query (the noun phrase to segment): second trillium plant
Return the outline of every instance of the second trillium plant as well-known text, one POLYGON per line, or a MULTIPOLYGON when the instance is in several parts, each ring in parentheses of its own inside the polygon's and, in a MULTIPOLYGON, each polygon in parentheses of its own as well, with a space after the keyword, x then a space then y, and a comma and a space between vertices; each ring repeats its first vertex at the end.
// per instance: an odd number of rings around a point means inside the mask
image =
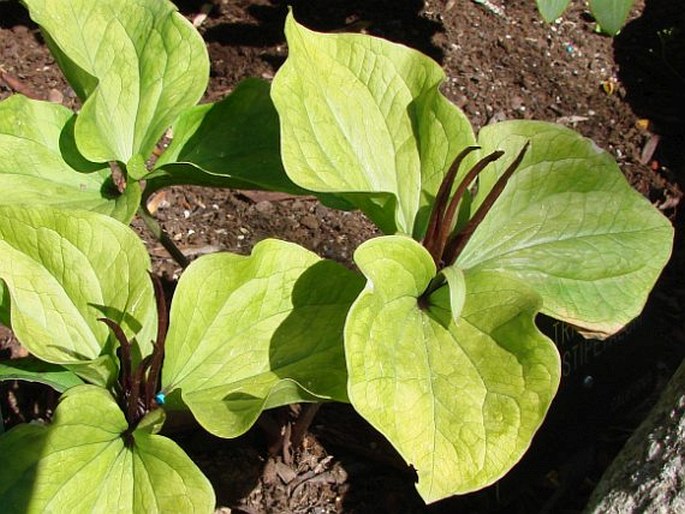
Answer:
POLYGON ((344 335, 349 399, 357 411, 383 433, 418 474, 418 491, 427 502, 482 488, 504 475, 522 456, 544 418, 560 380, 559 354, 553 342, 539 331, 533 320, 540 312, 572 324, 587 336, 604 338, 616 332, 641 312, 648 294, 670 254, 673 231, 669 221, 630 187, 611 156, 577 133, 555 124, 531 121, 508 121, 484 127, 476 137, 465 115, 438 91, 445 75, 437 64, 414 50, 365 35, 325 35, 305 29, 290 16, 285 24, 290 56, 274 78, 272 96, 280 117, 283 161, 288 177, 300 186, 364 211, 387 235, 365 242, 353 256, 367 283, 346 317, 344 335))

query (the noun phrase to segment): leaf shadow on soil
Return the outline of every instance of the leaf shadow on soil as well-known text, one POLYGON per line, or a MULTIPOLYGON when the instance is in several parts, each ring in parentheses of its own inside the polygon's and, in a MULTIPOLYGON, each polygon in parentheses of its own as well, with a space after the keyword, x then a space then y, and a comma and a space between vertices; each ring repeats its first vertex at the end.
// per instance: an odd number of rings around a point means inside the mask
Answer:
POLYGON ((628 23, 614 40, 614 59, 619 68, 618 76, 626 91, 625 100, 639 117, 650 120, 649 131, 659 136, 659 142, 653 157, 658 164, 665 166, 674 172, 682 188, 685 169, 685 97, 682 92, 685 87, 685 14, 680 3, 669 0, 646 0, 642 15, 628 23))
MULTIPOLYGON (((205 42, 231 46, 243 46, 260 47, 276 45, 286 42, 283 32, 286 14, 290 5, 299 22, 314 30, 326 32, 362 32, 416 48, 439 62, 443 60, 443 51, 433 43, 433 35, 444 30, 440 23, 428 19, 420 14, 425 7, 423 0, 409 0, 402 2, 391 0, 329 0, 314 2, 307 0, 269 0, 269 5, 250 5, 247 10, 254 21, 240 20, 233 23, 224 23, 208 28, 204 34, 205 42)), ((284 57, 276 55, 263 55, 262 57, 276 67, 283 63, 284 57)), ((183 6, 183 1, 177 4, 183 6)))
POLYGON ((27 26, 35 28, 36 27, 30 19, 27 10, 17 1, 11 1, 9 2, 5 1, 0 3, 0 28, 9 29, 19 25, 27 26))

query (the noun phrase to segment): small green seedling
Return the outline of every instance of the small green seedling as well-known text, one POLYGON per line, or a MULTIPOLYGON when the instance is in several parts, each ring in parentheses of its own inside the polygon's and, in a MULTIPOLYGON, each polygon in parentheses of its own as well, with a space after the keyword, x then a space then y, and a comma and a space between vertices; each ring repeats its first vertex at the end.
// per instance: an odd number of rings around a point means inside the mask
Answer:
MULTIPOLYGON (((613 36, 619 32, 625 23, 629 13, 634 4, 634 0, 589 0, 589 6, 590 10, 598 25, 601 31, 613 36)), ((545 20, 550 23, 560 17, 569 5, 570 0, 537 0, 537 6, 540 13, 545 20)))

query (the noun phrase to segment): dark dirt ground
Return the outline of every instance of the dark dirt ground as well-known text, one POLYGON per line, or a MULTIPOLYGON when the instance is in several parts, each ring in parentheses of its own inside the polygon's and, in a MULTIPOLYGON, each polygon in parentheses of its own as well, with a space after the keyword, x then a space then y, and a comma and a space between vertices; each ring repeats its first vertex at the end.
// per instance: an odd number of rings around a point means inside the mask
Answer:
MULTIPOLYGON (((562 351, 564 377, 558 398, 527 456, 506 478, 481 492, 425 506, 414 491, 411 472, 391 448, 346 405, 325 405, 319 410, 301 447, 268 454, 264 430, 256 428, 234 442, 209 438, 199 431, 180 435, 179 441, 213 482, 222 512, 269 513, 495 513, 579 513, 601 473, 655 400, 656 395, 685 354, 683 264, 681 200, 685 155, 685 13, 679 3, 666 0, 639 0, 627 26, 615 40, 599 35, 583 2, 575 1, 560 23, 543 24, 531 0, 492 1, 505 9, 502 17, 471 0, 290 0, 216 0, 212 3, 177 1, 181 12, 193 21, 204 9, 211 9, 199 28, 208 45, 212 66, 206 101, 221 99, 243 78, 255 76, 270 79, 288 54, 282 31, 287 4, 292 5, 300 23, 321 31, 361 31, 415 47, 440 62, 448 75, 443 92, 466 112, 476 127, 503 119, 532 118, 570 125, 613 154, 632 185, 673 221, 678 231, 673 260, 664 273, 642 317, 616 338, 602 344, 582 341, 561 326, 541 320, 562 351)), ((269 236, 298 242, 321 255, 349 265, 354 248, 375 234, 373 226, 360 214, 331 211, 310 198, 176 186, 153 198, 157 217, 188 257, 221 250, 248 253, 256 242, 269 236)), ((16 2, 0 2, 0 100, 17 91, 76 107, 76 99, 43 44, 39 32, 16 2)), ((7 383, 0 387, 0 400, 7 425, 47 413, 56 398, 40 388, 7 383)), ((133 225, 145 237, 157 272, 175 279, 181 270, 137 220, 133 225)), ((289 426, 297 412, 284 408, 265 417, 261 425, 289 426)), ((0 359, 22 353, 3 329, 0 359)))

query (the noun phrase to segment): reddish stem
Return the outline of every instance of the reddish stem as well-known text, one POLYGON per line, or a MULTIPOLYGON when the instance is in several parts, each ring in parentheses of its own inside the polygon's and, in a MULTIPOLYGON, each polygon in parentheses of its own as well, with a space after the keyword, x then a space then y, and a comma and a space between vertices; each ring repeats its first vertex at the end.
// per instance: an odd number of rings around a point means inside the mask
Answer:
POLYGON ((153 399, 157 390, 159 378, 163 361, 166 335, 168 330, 168 313, 167 306, 162 285, 158 277, 150 273, 153 284, 155 294, 158 317, 158 326, 156 342, 154 345, 150 366, 150 370, 145 387, 145 403, 146 409, 151 409, 153 405, 153 399))
POLYGON ((145 374, 150 364, 153 355, 148 355, 140 362, 132 378, 131 390, 128 402, 128 422, 131 427, 134 427, 145 413, 148 407, 140 404, 141 384, 143 384, 145 379, 145 374))

